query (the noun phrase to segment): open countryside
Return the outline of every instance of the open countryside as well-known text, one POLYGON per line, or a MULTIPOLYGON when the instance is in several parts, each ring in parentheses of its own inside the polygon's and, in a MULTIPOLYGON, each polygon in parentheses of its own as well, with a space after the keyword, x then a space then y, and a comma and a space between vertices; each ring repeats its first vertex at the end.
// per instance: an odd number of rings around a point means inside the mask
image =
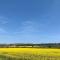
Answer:
POLYGON ((60 0, 0 0, 0 60, 60 60, 60 0))

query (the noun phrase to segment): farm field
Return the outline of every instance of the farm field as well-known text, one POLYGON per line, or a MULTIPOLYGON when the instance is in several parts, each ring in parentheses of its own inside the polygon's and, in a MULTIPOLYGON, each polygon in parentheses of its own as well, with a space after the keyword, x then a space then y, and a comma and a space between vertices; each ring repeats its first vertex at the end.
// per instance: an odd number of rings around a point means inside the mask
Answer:
POLYGON ((60 60, 60 49, 55 49, 41 48, 0 48, 0 60, 60 60))

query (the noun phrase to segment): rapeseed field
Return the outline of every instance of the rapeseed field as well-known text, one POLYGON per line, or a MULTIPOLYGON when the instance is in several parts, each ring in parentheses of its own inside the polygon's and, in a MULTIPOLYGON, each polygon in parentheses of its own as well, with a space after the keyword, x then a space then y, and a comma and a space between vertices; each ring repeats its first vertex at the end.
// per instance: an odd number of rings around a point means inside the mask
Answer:
POLYGON ((0 48, 0 60, 60 60, 60 49, 55 49, 41 48, 0 48))

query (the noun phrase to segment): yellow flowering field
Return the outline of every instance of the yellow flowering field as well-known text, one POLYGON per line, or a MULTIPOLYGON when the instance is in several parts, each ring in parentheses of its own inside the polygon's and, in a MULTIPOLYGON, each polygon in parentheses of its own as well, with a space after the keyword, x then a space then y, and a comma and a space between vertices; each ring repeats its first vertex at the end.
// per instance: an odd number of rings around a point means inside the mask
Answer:
POLYGON ((46 57, 45 59, 47 60, 49 56, 51 58, 51 60, 53 60, 54 57, 58 57, 54 59, 60 59, 59 57, 60 57, 60 49, 49 49, 48 48, 46 49, 46 48, 0 48, 0 55, 1 57, 0 57, 1 59, 0 60, 2 60, 3 57, 4 57, 4 59, 3 60, 5 59, 6 60, 6 59, 9 60, 10 59, 13 60, 13 58, 17 60, 37 60, 38 59, 38 60, 41 60, 41 59, 44 60, 44 59, 42 59, 43 57, 46 57), (5 58, 7 58, 5 59, 5 58), (40 58, 42 58, 40 59, 40 58), (9 58, 8 57, 9 57, 9 58), (51 58, 52 57, 52 58, 51 58), (12 59, 11 58, 12 58, 12 59))

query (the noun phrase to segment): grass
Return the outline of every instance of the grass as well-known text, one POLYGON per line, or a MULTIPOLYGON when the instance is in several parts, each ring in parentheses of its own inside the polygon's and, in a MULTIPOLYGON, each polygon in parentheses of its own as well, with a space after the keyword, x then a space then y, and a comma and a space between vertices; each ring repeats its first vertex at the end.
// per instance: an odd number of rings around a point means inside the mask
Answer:
POLYGON ((45 48, 47 49, 41 48, 0 48, 0 60, 60 60, 60 49, 49 49, 45 48))

